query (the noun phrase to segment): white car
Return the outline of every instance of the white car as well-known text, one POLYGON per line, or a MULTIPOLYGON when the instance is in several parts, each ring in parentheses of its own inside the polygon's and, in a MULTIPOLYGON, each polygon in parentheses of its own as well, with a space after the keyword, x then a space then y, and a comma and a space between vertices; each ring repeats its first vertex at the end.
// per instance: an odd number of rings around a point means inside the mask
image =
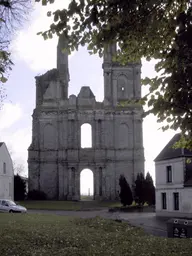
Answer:
POLYGON ((14 202, 10 200, 0 199, 0 212, 8 212, 12 213, 16 212, 25 213, 27 212, 27 209, 25 207, 18 205, 14 202))

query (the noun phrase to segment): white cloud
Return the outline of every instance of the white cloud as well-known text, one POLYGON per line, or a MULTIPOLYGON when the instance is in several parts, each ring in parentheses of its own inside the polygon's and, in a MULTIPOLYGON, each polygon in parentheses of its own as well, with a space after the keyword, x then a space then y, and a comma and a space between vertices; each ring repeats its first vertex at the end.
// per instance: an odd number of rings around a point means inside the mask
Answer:
POLYGON ((21 164, 24 165, 26 173, 27 171, 27 164, 28 152, 27 150, 30 144, 31 140, 31 127, 27 127, 22 129, 18 129, 13 133, 11 135, 7 133, 4 133, 4 137, 6 141, 7 145, 11 152, 12 158, 17 164, 21 164))
POLYGON ((22 117, 22 110, 19 104, 17 104, 5 103, 0 111, 0 131, 4 131, 2 130, 9 128, 22 117))
POLYGON ((21 164, 24 166, 25 170, 25 175, 27 172, 27 148, 29 147, 31 138, 31 128, 27 127, 26 128, 22 126, 25 116, 19 104, 17 104, 5 103, 0 111, 0 141, 1 141, 5 142, 11 155, 13 161, 20 165, 21 164))
POLYGON ((47 17, 47 12, 51 10, 52 12, 60 8, 65 8, 69 4, 70 0, 57 0, 53 5, 43 6, 42 7, 40 3, 36 3, 34 7, 35 11, 32 14, 30 18, 30 24, 18 33, 15 39, 12 44, 13 53, 17 59, 20 59, 25 61, 28 66, 35 71, 40 71, 53 68, 56 66, 56 47, 58 39, 56 35, 52 40, 44 40, 42 36, 36 34, 39 32, 47 30, 52 22, 52 17, 47 17))

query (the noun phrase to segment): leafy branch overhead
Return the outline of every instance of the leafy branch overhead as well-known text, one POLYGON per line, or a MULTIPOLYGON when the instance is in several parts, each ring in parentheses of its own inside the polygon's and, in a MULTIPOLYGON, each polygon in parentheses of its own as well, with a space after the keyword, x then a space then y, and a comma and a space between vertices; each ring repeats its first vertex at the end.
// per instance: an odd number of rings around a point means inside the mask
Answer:
MULTIPOLYGON (((97 53, 102 57, 105 45, 114 42, 118 42, 119 48, 116 58, 122 65, 128 62, 137 61, 143 57, 149 60, 154 59, 158 60, 155 68, 158 73, 157 77, 144 79, 143 84, 148 84, 150 93, 143 98, 141 102, 148 105, 148 110, 146 114, 152 113, 157 117, 159 122, 167 122, 162 128, 165 130, 170 128, 176 130, 181 128, 184 138, 182 145, 192 149, 192 116, 192 0, 95 0, 72 0, 67 8, 55 11, 52 14, 51 9, 47 14, 51 19, 52 23, 47 31, 40 32, 45 39, 52 38, 53 34, 59 34, 64 32, 68 37, 70 52, 78 49, 79 45, 83 46, 87 43, 90 53, 97 53)), ((54 0, 36 0, 44 5, 49 4, 54 4, 54 0)))

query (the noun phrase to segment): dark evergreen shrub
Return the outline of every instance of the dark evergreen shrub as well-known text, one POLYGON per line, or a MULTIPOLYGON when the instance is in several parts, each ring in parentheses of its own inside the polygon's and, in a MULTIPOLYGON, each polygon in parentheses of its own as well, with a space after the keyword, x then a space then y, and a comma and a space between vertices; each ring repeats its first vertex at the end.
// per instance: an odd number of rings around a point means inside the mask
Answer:
POLYGON ((15 175, 14 176, 14 200, 17 201, 24 200, 26 197, 26 183, 19 174, 15 175))
POLYGON ((138 173, 137 177, 135 181, 135 202, 139 204, 140 205, 144 205, 144 204, 146 200, 145 182, 145 179, 143 173, 138 173))
POLYGON ((132 204, 133 200, 132 192, 129 185, 124 176, 125 175, 121 175, 119 179, 120 192, 119 194, 121 202, 123 206, 130 205, 132 204))
POLYGON ((29 191, 28 194, 28 200, 46 200, 47 198, 46 194, 42 191, 36 190, 31 190, 33 191, 29 191))

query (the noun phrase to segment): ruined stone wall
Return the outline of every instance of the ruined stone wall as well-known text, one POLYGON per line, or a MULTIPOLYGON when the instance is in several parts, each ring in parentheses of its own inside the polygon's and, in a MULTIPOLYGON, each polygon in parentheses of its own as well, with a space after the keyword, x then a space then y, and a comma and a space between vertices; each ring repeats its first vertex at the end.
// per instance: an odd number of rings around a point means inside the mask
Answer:
POLYGON ((37 189, 42 190, 51 198, 80 200, 80 173, 84 168, 88 168, 92 170, 94 175, 94 184, 95 198, 107 199, 111 200, 117 198, 119 189, 119 176, 123 173, 131 186, 137 173, 144 170, 144 160, 142 144, 142 137, 140 133, 142 127, 141 116, 141 111, 136 110, 135 113, 131 110, 121 110, 111 111, 103 109, 97 110, 88 110, 84 109, 68 110, 64 109, 59 111, 55 110, 50 111, 45 109, 40 112, 38 120, 39 120, 39 147, 37 151, 41 154, 35 154, 33 150, 37 145, 31 145, 31 149, 29 157, 31 171, 30 170, 29 184, 33 179, 33 187, 37 189), (92 137, 93 143, 92 148, 81 148, 80 141, 80 133, 81 125, 88 122, 92 127, 92 137), (35 155, 34 160, 31 154, 35 155))
POLYGON ((116 50, 116 45, 110 46, 105 54, 103 66, 104 74, 104 102, 97 102, 93 93, 89 87, 83 86, 78 95, 72 95, 68 97, 68 84, 69 80, 68 61, 68 57, 67 53, 63 54, 62 49, 66 45, 65 36, 61 36, 59 40, 57 51, 57 68, 47 72, 43 75, 36 78, 36 107, 33 114, 32 142, 29 148, 29 191, 34 189, 44 191, 47 195, 49 199, 72 200, 80 200, 80 174, 83 169, 88 168, 92 170, 94 177, 94 195, 95 199, 115 200, 118 196, 119 186, 119 175, 124 174, 131 187, 138 172, 144 172, 144 156, 142 132, 142 108, 134 105, 125 105, 120 107, 120 103, 141 98, 141 89, 140 78, 141 68, 140 64, 129 64, 122 66, 113 62, 113 56, 116 50), (92 148, 81 148, 80 142, 81 138, 81 125, 85 123, 91 124, 92 130, 92 148))

